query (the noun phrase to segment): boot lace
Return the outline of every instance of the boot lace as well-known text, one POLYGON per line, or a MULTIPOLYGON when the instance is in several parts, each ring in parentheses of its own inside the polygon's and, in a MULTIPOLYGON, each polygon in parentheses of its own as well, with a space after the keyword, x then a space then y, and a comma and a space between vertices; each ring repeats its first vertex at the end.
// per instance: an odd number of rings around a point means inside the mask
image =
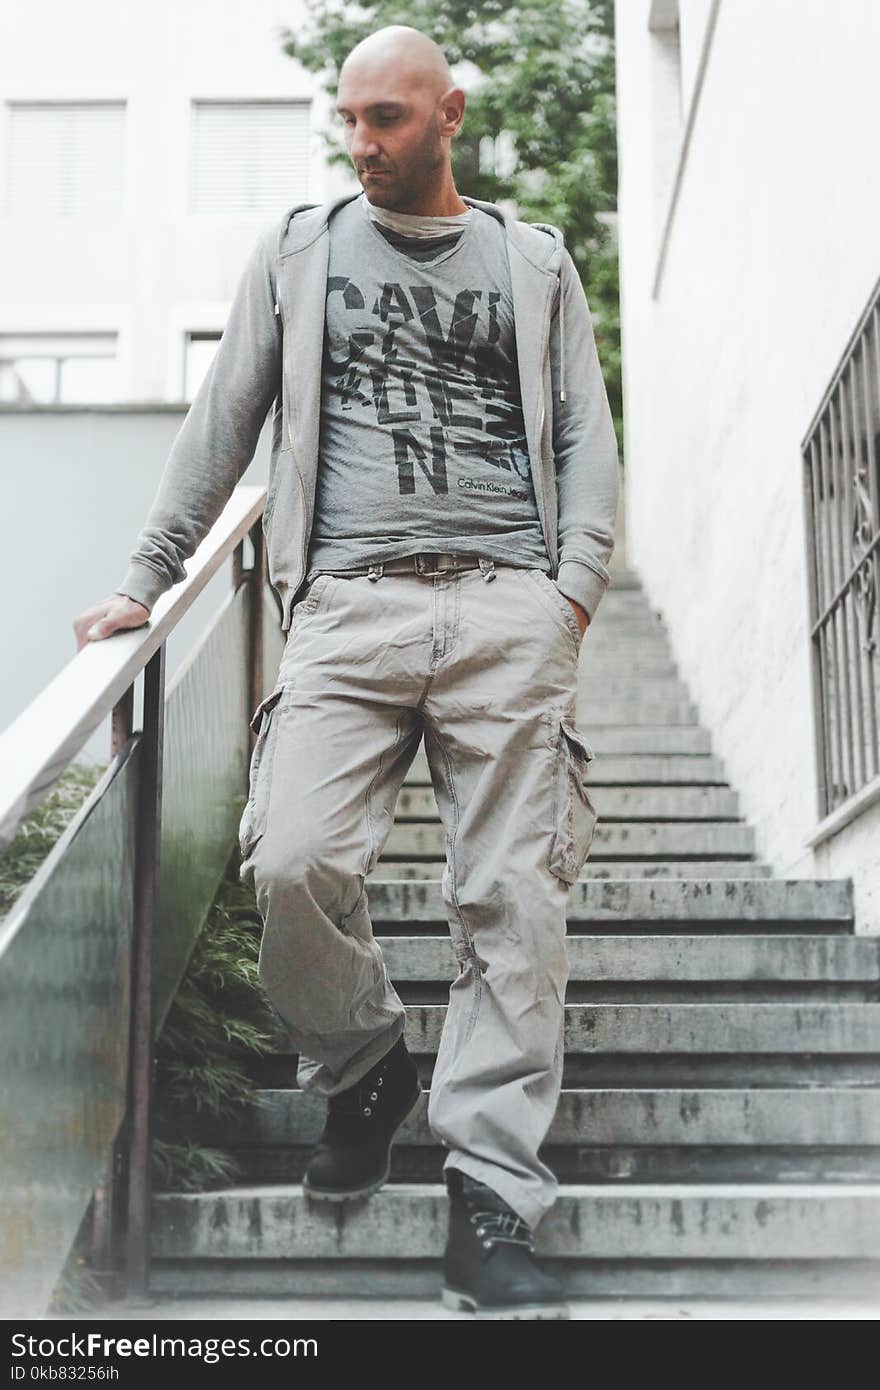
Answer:
POLYGON ((385 1072, 390 1064, 390 1059, 384 1059, 380 1066, 353 1086, 328 1098, 328 1119, 332 1127, 334 1121, 344 1121, 363 1116, 369 1119, 375 1114, 377 1103, 381 1098, 385 1072))
POLYGON ((521 1246, 533 1252, 534 1244, 532 1232, 524 1219, 512 1213, 503 1212, 490 1208, 471 1211, 469 1219, 476 1227, 476 1235, 481 1238, 484 1248, 491 1249, 495 1243, 502 1241, 521 1246))

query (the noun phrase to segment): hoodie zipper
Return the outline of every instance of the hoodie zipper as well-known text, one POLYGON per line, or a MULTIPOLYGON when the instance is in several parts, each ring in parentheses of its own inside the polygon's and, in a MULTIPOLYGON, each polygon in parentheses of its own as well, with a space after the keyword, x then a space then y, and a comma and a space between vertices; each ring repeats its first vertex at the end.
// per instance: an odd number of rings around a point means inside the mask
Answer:
MULTIPOLYGON (((305 574, 307 559, 307 545, 306 538, 309 532, 310 520, 310 509, 307 503, 304 486, 297 460, 292 436, 291 417, 293 402, 293 396, 291 384, 288 377, 288 409, 287 426, 292 462, 298 485, 302 496, 303 512, 305 523, 302 535, 301 548, 301 568, 295 585, 291 586, 291 592, 295 592, 305 574)), ((274 310, 281 320, 283 336, 285 327, 279 292, 276 297, 274 310)), ((282 363, 284 360, 284 350, 282 341, 282 363)))
MULTIPOLYGON (((546 399, 543 384, 543 369, 541 375, 541 408, 538 433, 538 447, 542 481, 543 481, 543 432, 546 413, 546 399)), ((542 364, 549 350, 549 345, 552 329, 552 298, 551 308, 547 324, 547 332, 542 347, 542 353, 541 358, 542 364)), ((561 347, 560 375, 561 373, 560 401, 565 401, 564 378, 562 374, 564 367, 564 346, 561 347)), ((559 312, 562 313, 562 295, 561 272, 557 272, 557 281, 559 288, 560 299, 559 312)), ((555 571, 551 577, 555 578, 558 573, 558 547, 555 563, 555 571)), ((562 319, 560 325, 560 335, 564 330, 562 319)))
MULTIPOLYGON (((564 402, 566 398, 564 386, 564 318, 560 317, 560 386, 559 399, 564 402)), ((550 338, 552 330, 552 299, 551 301, 551 311, 548 317, 547 330, 542 347, 542 362, 548 351, 550 338)), ((546 413, 542 374, 541 392, 542 391, 539 431, 539 446, 543 432, 543 426, 546 413)), ((557 282, 559 287, 560 301, 559 310, 560 316, 563 314, 561 272, 557 272, 557 282)))

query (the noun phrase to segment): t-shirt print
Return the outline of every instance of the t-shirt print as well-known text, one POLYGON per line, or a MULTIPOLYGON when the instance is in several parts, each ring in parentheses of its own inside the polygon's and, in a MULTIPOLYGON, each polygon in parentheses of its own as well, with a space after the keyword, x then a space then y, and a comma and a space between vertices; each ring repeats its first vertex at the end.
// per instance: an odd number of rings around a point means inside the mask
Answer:
POLYGON ((334 422, 360 457, 386 458, 399 497, 413 496, 418 490, 432 497, 504 496, 525 501, 532 489, 517 370, 511 304, 505 304, 502 289, 488 282, 476 283, 455 255, 435 268, 428 262, 395 266, 395 278, 352 269, 349 274, 330 274, 327 286, 327 331, 324 348, 325 422, 334 436, 334 422))

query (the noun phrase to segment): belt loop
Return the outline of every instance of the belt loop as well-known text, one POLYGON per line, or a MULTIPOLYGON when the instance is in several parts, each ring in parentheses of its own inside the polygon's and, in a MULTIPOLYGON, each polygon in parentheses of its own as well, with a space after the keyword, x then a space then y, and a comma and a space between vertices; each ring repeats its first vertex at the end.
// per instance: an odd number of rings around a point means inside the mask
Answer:
POLYGON ((384 562, 371 562, 368 571, 368 578, 372 581, 379 579, 383 573, 384 562))
POLYGON ((488 582, 496 578, 494 560, 482 557, 478 557, 478 562, 480 567, 482 579, 488 582))

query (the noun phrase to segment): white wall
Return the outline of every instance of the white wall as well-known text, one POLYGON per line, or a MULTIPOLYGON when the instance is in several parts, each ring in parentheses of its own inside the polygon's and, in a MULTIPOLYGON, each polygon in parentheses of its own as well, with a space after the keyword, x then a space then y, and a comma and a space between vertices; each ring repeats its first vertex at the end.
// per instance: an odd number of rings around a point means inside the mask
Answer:
MULTIPOLYGON (((278 32, 283 25, 295 29, 305 13, 302 0, 151 0, 80 0, 75 4, 5 0, 0 31, 0 118, 4 102, 29 99, 70 100, 110 98, 127 102, 124 212, 117 218, 79 216, 41 220, 0 215, 0 333, 117 330, 123 371, 122 400, 180 400, 182 392, 182 347, 185 328, 222 329, 240 270, 264 218, 195 216, 186 212, 192 99, 314 99, 310 200, 318 201, 356 183, 353 171, 328 169, 319 134, 331 107, 316 78, 281 52, 278 32)), ((2 170, 4 120, 0 119, 0 165, 2 170)))
MULTIPOLYGON (((76 654, 73 617, 112 592, 120 582, 157 488, 171 445, 184 417, 184 409, 107 410, 54 408, 24 412, 0 411, 0 512, 4 519, 4 540, 0 552, 0 647, 3 675, 0 685, 0 730, 7 727, 76 654)), ((168 640, 166 655, 166 684, 189 654, 227 593, 232 581, 231 560, 211 581, 168 640)), ((250 465, 241 480, 244 485, 266 485, 271 439, 271 410, 250 465)), ((109 718, 86 744, 82 757, 101 761, 109 759, 109 718)))
MULTIPOLYGON (((779 875, 853 875, 860 931, 880 932, 880 809, 876 805, 813 852, 803 842, 818 822, 800 442, 880 272, 880 165, 875 154, 880 115, 880 6, 868 0, 722 0, 656 294, 654 288, 668 197, 657 200, 657 151, 675 170, 683 127, 667 95, 668 40, 648 32, 649 0, 617 0, 622 326, 626 423, 625 498, 629 560, 667 621, 680 668, 757 834, 757 849, 779 875)), ((699 39, 686 31, 692 22, 704 34, 708 7, 693 0, 680 8, 686 84, 692 92, 699 39)))

